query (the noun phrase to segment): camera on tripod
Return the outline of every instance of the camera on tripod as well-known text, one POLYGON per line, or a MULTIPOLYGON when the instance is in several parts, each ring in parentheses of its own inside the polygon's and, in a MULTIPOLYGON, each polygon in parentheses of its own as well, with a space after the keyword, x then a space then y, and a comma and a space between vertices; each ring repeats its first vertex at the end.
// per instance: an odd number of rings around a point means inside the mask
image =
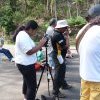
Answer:
MULTIPOLYGON (((48 34, 45 34, 44 37, 47 41, 46 42, 44 46, 46 50, 45 51, 45 63, 44 61, 42 67, 40 66, 42 69, 42 73, 41 73, 39 81, 38 81, 36 93, 36 95, 41 82, 44 71, 46 68, 47 75, 48 89, 48 93, 50 97, 49 83, 51 79, 52 80, 52 84, 54 84, 53 80, 52 71, 51 73, 51 68, 48 63, 48 57, 47 50, 48 42, 50 38, 48 34)), ((35 67, 38 69, 38 66, 35 67)))
POLYGON ((47 47, 48 47, 49 35, 48 34, 44 34, 44 38, 47 40, 44 46, 47 47))

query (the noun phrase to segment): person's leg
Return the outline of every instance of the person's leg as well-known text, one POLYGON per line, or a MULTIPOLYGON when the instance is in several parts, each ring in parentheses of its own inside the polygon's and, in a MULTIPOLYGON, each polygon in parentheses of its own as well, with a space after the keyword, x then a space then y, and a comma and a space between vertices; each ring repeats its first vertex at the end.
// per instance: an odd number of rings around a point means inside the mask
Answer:
POLYGON ((88 100, 100 100, 100 82, 90 82, 91 86, 90 87, 90 99, 88 100))
POLYGON ((36 94, 36 86, 37 88, 36 79, 36 72, 34 67, 34 70, 32 65, 31 68, 30 68, 28 73, 27 73, 26 77, 27 91, 27 100, 35 100, 36 94))
POLYGON ((5 54, 5 57, 6 55, 10 62, 13 57, 11 53, 8 49, 2 48, 0 51, 0 52, 5 54))
POLYGON ((17 63, 18 68, 22 74, 26 83, 27 87, 27 93, 26 94, 27 100, 35 100, 36 92, 36 85, 37 87, 36 82, 36 72, 34 67, 32 66, 34 65, 22 66, 21 64, 21 66, 18 64, 17 63))
POLYGON ((62 85, 63 79, 63 75, 64 75, 63 71, 65 70, 63 66, 60 65, 57 59, 54 60, 55 64, 55 70, 54 79, 53 92, 54 96, 61 98, 65 98, 66 96, 66 95, 61 93, 59 90, 62 85))
POLYGON ((58 60, 56 56, 54 54, 52 58, 54 60, 55 64, 55 69, 54 80, 54 84, 53 88, 54 94, 58 94, 59 92, 59 88, 60 88, 62 84, 64 72, 63 74, 64 70, 65 72, 65 67, 64 67, 60 65, 58 60))
POLYGON ((27 97, 26 95, 27 93, 27 85, 24 79, 24 76, 23 78, 23 89, 24 99, 28 98, 27 97))
POLYGON ((61 88, 64 89, 69 89, 73 87, 67 83, 65 79, 66 69, 66 67, 65 60, 64 63, 60 66, 64 68, 63 69, 61 72, 62 72, 62 77, 61 75, 62 79, 62 84, 61 88))
POLYGON ((59 89, 61 84, 61 80, 59 76, 59 65, 58 67, 57 62, 55 62, 55 70, 54 79, 53 92, 54 94, 58 94, 59 93, 59 89))
POLYGON ((55 65, 55 64, 52 58, 52 51, 49 55, 48 53, 48 63, 51 68, 54 69, 55 65))
POLYGON ((52 65, 52 69, 56 68, 55 67, 55 64, 53 59, 52 58, 53 53, 52 51, 50 56, 52 60, 51 59, 52 65))
POLYGON ((81 82, 80 97, 80 100, 93 100, 91 99, 90 98, 90 83, 89 82, 82 79, 81 82))

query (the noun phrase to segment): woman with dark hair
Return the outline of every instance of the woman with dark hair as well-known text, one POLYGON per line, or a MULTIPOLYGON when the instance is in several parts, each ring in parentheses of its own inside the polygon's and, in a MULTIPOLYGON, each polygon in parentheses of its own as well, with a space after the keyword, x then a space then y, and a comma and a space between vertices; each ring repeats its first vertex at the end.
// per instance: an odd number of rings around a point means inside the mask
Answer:
POLYGON ((16 37, 19 32, 25 29, 25 26, 23 25, 21 26, 20 26, 16 29, 13 37, 13 41, 15 42, 16 41, 16 37))
POLYGON ((36 81, 36 77, 35 64, 37 61, 37 59, 36 52, 41 49, 41 48, 45 43, 47 40, 46 38, 42 38, 38 45, 36 47, 34 40, 33 42, 32 38, 35 34, 39 26, 38 25, 34 20, 30 20, 25 26, 25 29, 21 31, 18 32, 16 37, 15 48, 15 61, 17 66, 23 77, 23 94, 25 95, 25 99, 28 100, 35 100, 36 92, 36 85, 37 87, 36 81))

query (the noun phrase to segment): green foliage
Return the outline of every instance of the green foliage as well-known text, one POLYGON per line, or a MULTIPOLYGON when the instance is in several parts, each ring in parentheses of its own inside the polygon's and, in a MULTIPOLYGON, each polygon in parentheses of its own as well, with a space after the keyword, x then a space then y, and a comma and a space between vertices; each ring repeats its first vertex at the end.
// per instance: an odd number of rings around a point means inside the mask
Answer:
POLYGON ((75 3, 83 3, 85 1, 83 0, 74 0, 75 3))
POLYGON ((22 23, 23 20, 25 16, 23 16, 25 15, 21 13, 23 12, 17 11, 16 11, 13 16, 13 20, 15 24, 19 24, 22 23))
POLYGON ((0 3, 0 28, 2 27, 5 31, 6 34, 8 34, 15 30, 15 26, 17 26, 21 24, 25 23, 31 19, 33 19, 37 21, 40 26, 41 26, 39 30, 39 34, 37 34, 36 39, 37 40, 39 40, 43 35, 43 34, 46 30, 48 26, 48 22, 51 18, 56 16, 57 14, 57 19, 63 19, 67 18, 70 26, 71 26, 72 30, 73 30, 72 33, 77 33, 77 30, 83 26, 86 22, 82 16, 84 16, 85 11, 86 12, 93 2, 93 0, 60 0, 56 0, 56 2, 55 4, 54 2, 55 0, 1 0, 0 3), (56 8, 56 9, 53 8, 57 7, 56 8), (79 17, 76 17, 77 16, 79 17), (71 19, 68 19, 69 18, 71 19))
POLYGON ((44 7, 45 6, 41 3, 39 3, 33 2, 31 1, 29 6, 28 4, 28 12, 27 13, 29 17, 31 13, 31 17, 32 16, 36 18, 41 18, 42 17, 43 19, 44 15, 44 10, 45 12, 44 7), (36 6, 33 6, 34 5, 36 6))
POLYGON ((44 22, 41 27, 43 30, 43 31, 47 31, 46 30, 48 27, 48 22, 44 22))
POLYGON ((85 25, 86 21, 83 17, 79 16, 77 17, 75 17, 68 19, 68 22, 70 26, 74 26, 83 27, 81 26, 85 25))
POLYGON ((8 6, 4 7, 3 6, 1 10, 0 8, 0 26, 4 28, 5 30, 5 32, 8 36, 9 34, 9 33, 15 29, 15 26, 13 20, 13 14, 12 9, 8 6))
POLYGON ((81 27, 82 28, 86 23, 86 21, 83 17, 79 16, 77 17, 75 17, 68 19, 69 26, 71 27, 71 32, 70 36, 74 36, 76 33, 77 35, 77 33, 81 27))

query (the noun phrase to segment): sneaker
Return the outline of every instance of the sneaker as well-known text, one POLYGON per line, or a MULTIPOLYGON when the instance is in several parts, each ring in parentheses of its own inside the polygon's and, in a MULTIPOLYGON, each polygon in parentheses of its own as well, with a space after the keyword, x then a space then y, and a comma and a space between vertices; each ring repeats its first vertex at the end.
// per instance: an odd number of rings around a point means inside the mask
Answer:
POLYGON ((67 84, 61 87, 63 89, 71 89, 73 87, 71 85, 67 84))
POLYGON ((56 97, 63 98, 66 98, 66 95, 61 93, 60 91, 58 94, 52 94, 56 97))

